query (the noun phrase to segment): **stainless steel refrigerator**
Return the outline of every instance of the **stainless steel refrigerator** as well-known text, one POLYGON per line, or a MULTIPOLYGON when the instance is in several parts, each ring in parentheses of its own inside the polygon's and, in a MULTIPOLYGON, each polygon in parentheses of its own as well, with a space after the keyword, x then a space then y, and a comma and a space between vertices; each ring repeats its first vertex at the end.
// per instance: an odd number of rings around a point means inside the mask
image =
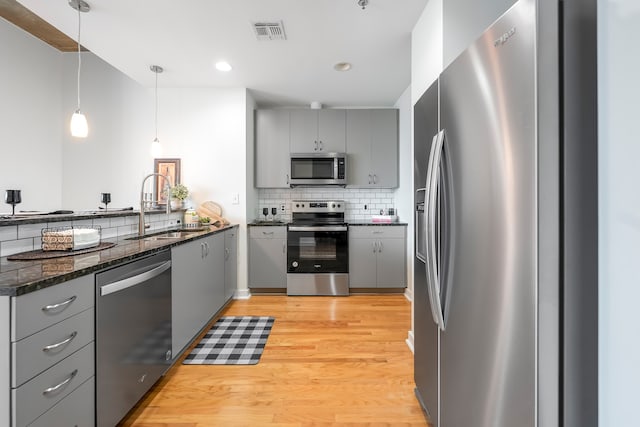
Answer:
POLYGON ((584 40, 572 39, 572 24, 563 25, 574 9, 563 10, 562 2, 519 0, 442 72, 414 107, 415 250, 414 315, 416 395, 435 427, 507 427, 597 425, 597 364, 592 359, 597 348, 597 318, 597 272, 591 264, 576 269, 573 263, 597 259, 597 221, 592 221, 597 209, 597 195, 581 193, 586 185, 594 183, 597 140, 594 133, 582 140, 571 129, 592 126, 593 112, 584 106, 595 101, 595 83, 581 75, 574 78, 585 82, 582 100, 570 79, 579 66, 564 61, 567 46, 585 46, 584 40), (572 225, 583 220, 583 214, 590 218, 584 229, 572 225), (572 250, 578 241, 584 243, 583 252, 572 250), (585 151, 568 159, 580 145, 585 151))

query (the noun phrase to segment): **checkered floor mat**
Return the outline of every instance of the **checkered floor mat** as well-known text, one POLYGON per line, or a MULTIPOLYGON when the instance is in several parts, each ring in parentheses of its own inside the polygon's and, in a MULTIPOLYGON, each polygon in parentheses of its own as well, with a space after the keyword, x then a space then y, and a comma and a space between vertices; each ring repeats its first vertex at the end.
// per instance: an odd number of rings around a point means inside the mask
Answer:
POLYGON ((272 317, 230 316, 220 318, 186 358, 184 359, 183 364, 250 365, 258 363, 275 319, 272 317))

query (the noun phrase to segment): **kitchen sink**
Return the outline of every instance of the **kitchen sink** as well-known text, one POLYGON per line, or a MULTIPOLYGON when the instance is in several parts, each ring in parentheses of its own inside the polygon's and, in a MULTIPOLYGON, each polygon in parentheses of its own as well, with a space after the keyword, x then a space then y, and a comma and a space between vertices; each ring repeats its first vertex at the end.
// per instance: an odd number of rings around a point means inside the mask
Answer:
POLYGON ((165 231, 157 233, 149 234, 142 236, 136 236, 125 239, 128 240, 143 240, 150 241, 165 240, 185 238, 200 232, 201 231, 208 230, 208 228, 196 228, 188 230, 169 231, 165 231))

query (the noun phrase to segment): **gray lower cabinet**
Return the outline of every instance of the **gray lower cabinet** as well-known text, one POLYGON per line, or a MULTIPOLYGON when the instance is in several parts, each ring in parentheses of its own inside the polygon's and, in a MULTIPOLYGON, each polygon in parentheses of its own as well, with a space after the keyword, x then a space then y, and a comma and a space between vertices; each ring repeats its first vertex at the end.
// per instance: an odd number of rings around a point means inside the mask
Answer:
POLYGON ((289 110, 266 110, 255 110, 255 188, 289 188, 289 110))
POLYGON ((345 131, 346 121, 345 109, 292 109, 290 112, 290 149, 291 153, 315 153, 336 152, 341 153, 345 152, 346 144, 346 135, 345 131))
POLYGON ((249 288, 286 288, 286 226, 257 226, 249 228, 249 288))
POLYGON ((171 248, 172 264, 172 353, 175 360, 185 348, 225 303, 224 290, 225 279, 224 274, 224 233, 219 233, 171 248))
POLYGON ((348 167, 348 186, 362 188, 398 188, 398 160, 399 156, 398 113, 398 109, 348 109, 346 113, 346 147, 348 167))
POLYGON ((7 321, 9 328, 10 377, 8 383, 10 391, 10 425, 14 427, 30 426, 55 426, 62 425, 95 426, 95 389, 94 385, 95 365, 94 342, 95 338, 94 323, 94 275, 87 275, 61 284, 16 297, 11 297, 8 303, 11 308, 7 321))
POLYGON ((225 276, 224 295, 225 301, 232 299, 237 288, 237 253, 238 231, 237 227, 224 231, 225 245, 225 256, 224 260, 225 276))
POLYGON ((349 276, 350 288, 406 288, 406 226, 349 226, 349 276))

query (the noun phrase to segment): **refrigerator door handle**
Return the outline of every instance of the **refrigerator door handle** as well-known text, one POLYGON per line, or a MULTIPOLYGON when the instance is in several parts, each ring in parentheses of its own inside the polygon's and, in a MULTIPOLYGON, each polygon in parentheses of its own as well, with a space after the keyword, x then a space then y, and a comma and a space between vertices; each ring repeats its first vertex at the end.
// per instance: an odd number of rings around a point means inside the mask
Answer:
POLYGON ((429 232, 430 228, 430 216, 428 213, 431 208, 430 203, 430 195, 432 191, 432 177, 434 166, 435 150, 440 133, 433 136, 429 157, 428 164, 425 187, 426 191, 425 196, 425 208, 424 213, 426 221, 426 225, 424 228, 424 233, 421 237, 425 244, 425 265, 429 303, 433 320, 439 327, 437 312, 434 297, 434 280, 431 259, 436 255, 431 252, 430 236, 429 232))
POLYGON ((431 276, 432 282, 430 286, 432 293, 432 312, 435 322, 442 331, 445 328, 443 311, 441 301, 440 270, 436 254, 439 252, 437 237, 438 228, 437 213, 438 190, 442 159, 443 148, 445 136, 444 130, 440 130, 435 143, 433 163, 430 181, 429 202, 428 208, 427 233, 430 238, 427 242, 429 249, 430 256, 428 261, 431 265, 431 276))

